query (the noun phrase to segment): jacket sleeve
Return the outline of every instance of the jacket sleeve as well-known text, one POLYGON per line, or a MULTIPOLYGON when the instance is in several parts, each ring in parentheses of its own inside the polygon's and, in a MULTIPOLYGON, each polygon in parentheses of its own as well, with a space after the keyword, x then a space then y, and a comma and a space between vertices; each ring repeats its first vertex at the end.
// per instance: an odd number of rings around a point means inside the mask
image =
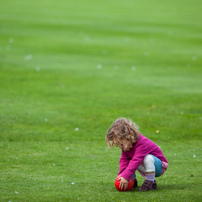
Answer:
POLYGON ((118 175, 120 175, 127 167, 130 161, 130 157, 126 155, 126 154, 123 150, 122 152, 119 163, 119 171, 118 175))
POLYGON ((141 144, 137 147, 133 157, 130 161, 127 167, 123 172, 121 176, 128 180, 130 180, 132 173, 133 175, 142 162, 147 154, 148 154, 150 150, 149 146, 144 144, 143 142, 142 144, 141 144))

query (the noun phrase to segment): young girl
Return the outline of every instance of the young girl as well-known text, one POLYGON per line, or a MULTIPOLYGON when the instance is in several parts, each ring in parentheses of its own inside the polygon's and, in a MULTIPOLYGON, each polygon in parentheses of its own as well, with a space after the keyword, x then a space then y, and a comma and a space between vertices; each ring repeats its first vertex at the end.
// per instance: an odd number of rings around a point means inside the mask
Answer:
POLYGON ((119 171, 118 176, 120 175, 119 179, 120 183, 120 187, 122 190, 126 190, 129 181, 132 176, 134 183, 134 187, 137 187, 137 182, 135 173, 137 169, 143 177, 147 177, 142 186, 137 190, 142 191, 157 190, 157 184, 155 178, 161 176, 166 170, 168 166, 168 162, 159 147, 153 142, 139 133, 138 129, 138 125, 137 127, 132 121, 122 118, 116 120, 109 130, 106 136, 106 142, 109 147, 111 147, 114 145, 122 149, 122 153, 120 158, 119 167, 119 171))

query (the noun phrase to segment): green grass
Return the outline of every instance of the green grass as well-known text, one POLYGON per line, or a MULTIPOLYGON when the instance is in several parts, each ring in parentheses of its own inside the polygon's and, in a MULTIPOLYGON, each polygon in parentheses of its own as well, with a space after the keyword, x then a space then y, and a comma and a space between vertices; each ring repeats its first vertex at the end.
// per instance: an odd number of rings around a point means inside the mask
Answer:
MULTIPOLYGON (((73 201, 142 201, 202 201, 202 182, 201 166, 202 160, 201 140, 202 136, 202 82, 202 55, 202 17, 201 10, 202 2, 198 0, 172 1, 136 1, 132 0, 120 1, 111 0, 105 1, 93 1, 37 0, 33 1, 17 0, 8 0, 1 3, 0 12, 0 164, 0 201, 41 201, 73 201), (141 133, 157 143, 161 148, 169 162, 169 167, 165 174, 157 180, 158 190, 142 193, 135 191, 123 193, 117 191, 113 184, 118 172, 118 164, 121 151, 117 148, 106 150, 105 135, 108 129, 115 119, 122 116, 133 119, 140 127, 141 133)), ((137 177, 140 186, 144 180, 138 173, 137 177)))

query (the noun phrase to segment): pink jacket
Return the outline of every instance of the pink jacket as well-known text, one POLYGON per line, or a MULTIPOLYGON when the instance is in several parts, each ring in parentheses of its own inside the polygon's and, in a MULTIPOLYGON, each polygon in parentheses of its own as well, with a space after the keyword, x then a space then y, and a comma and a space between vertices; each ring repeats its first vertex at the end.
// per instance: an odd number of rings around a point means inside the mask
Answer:
MULTIPOLYGON (((147 154, 150 154, 155 156, 161 160, 163 169, 162 170, 162 174, 164 173, 168 166, 168 162, 162 152, 160 148, 152 141, 140 134, 140 135, 137 142, 133 145, 133 147, 130 151, 126 152, 125 153, 122 149, 122 153, 120 159, 119 166, 120 170, 118 174, 125 178, 125 179, 130 180, 132 174, 136 173, 135 172, 142 162, 147 154)), ((144 176, 144 175, 142 172, 141 174, 144 176)))

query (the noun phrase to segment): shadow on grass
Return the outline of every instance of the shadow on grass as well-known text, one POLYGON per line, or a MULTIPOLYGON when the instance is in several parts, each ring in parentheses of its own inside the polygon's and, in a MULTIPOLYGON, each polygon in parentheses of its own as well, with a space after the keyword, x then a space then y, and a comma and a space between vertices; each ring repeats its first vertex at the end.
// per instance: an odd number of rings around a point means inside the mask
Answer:
MULTIPOLYGON (((190 190, 190 188, 191 186, 191 189, 195 189, 195 188, 200 186, 200 184, 192 184, 188 183, 186 184, 176 184, 162 185, 158 185, 158 187, 157 191, 165 191, 163 190, 167 191, 170 190, 168 191, 175 190, 173 191, 182 190, 190 190)), ((129 192, 139 192, 138 190, 141 185, 138 185, 138 188, 134 188, 129 192)), ((110 188, 112 192, 117 191, 115 187, 112 187, 110 188)))

